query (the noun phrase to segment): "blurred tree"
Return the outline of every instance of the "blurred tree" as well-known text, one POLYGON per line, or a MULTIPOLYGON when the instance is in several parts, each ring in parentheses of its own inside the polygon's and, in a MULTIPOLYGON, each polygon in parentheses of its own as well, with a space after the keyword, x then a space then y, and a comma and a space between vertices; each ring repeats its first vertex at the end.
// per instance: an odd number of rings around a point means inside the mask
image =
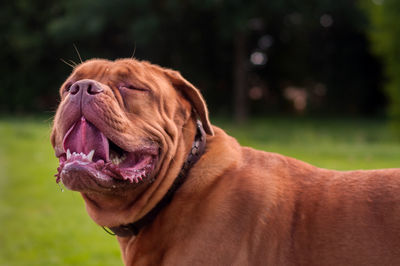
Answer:
POLYGON ((277 1, 211 0, 198 1, 192 0, 114 0, 61 0, 57 1, 41 0, 30 2, 26 0, 16 0, 9 3, 0 2, 0 43, 2 50, 0 57, 1 78, 0 95, 0 110, 9 111, 49 110, 56 106, 57 88, 71 70, 58 59, 79 61, 72 46, 75 42, 84 60, 93 57, 117 58, 130 57, 136 47, 136 57, 146 59, 161 65, 177 69, 203 91, 213 112, 235 113, 237 120, 242 120, 249 114, 271 112, 294 111, 290 101, 299 96, 306 97, 302 103, 308 112, 351 112, 355 114, 375 113, 382 104, 382 97, 378 90, 379 76, 379 65, 369 53, 363 27, 365 19, 353 0, 298 1, 288 0, 277 1))
POLYGON ((400 52, 400 25, 398 21, 398 16, 400 13, 400 2, 395 0, 368 0, 360 3, 369 16, 370 21, 369 34, 371 41, 373 51, 383 59, 384 65, 384 71, 386 80, 385 85, 385 91, 389 98, 389 105, 388 112, 391 119, 392 126, 396 133, 400 136, 400 52))
MULTIPOLYGON (((252 70, 259 78, 267 81, 266 85, 268 97, 278 99, 274 104, 278 110, 292 109, 288 104, 286 91, 292 88, 305 92, 306 102, 306 111, 313 112, 321 112, 363 114, 373 114, 379 111, 384 102, 384 98, 380 92, 378 86, 380 79, 379 63, 368 51, 368 42, 364 31, 366 19, 354 1, 342 0, 331 1, 313 1, 305 3, 300 1, 280 1, 282 6, 275 12, 266 14, 262 16, 265 25, 264 29, 253 31, 253 45, 251 53, 261 52, 266 54, 268 61, 263 65, 254 65, 252 70), (265 48, 261 47, 263 38, 273 39, 273 44, 265 48)), ((265 106, 265 102, 259 100, 260 105, 259 109, 269 110, 265 106)))
POLYGON ((18 0, 0 4, 0 33, 1 31, 0 44, 1 49, 0 58, 1 85, 0 88, 0 110, 6 110, 14 112, 30 110, 34 108, 39 109, 48 107, 47 105, 49 98, 54 99, 54 94, 52 87, 55 80, 51 78, 58 75, 57 71, 49 71, 53 65, 59 63, 53 60, 53 53, 55 48, 52 43, 51 39, 45 30, 48 21, 58 16, 60 11, 53 1, 45 0, 35 1, 18 0))

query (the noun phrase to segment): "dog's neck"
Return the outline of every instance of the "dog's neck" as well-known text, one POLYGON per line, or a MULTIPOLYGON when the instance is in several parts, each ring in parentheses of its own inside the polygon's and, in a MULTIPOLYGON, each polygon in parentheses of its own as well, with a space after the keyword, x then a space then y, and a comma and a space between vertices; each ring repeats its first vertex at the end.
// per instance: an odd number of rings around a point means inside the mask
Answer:
POLYGON ((199 159, 205 150, 206 142, 206 134, 203 128, 202 124, 198 119, 197 124, 197 131, 190 151, 178 175, 170 188, 162 199, 158 202, 156 206, 140 219, 132 223, 108 228, 113 232, 111 233, 106 230, 108 233, 122 237, 128 237, 132 236, 137 235, 142 228, 152 222, 163 209, 166 206, 170 203, 175 193, 180 187, 184 182, 190 169, 199 159))

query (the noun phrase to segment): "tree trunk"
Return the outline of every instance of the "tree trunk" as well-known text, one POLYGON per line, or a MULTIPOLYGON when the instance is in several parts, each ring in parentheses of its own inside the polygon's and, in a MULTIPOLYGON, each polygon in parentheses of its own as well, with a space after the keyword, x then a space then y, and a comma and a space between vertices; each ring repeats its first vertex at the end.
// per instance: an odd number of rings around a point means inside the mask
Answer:
POLYGON ((246 36, 244 31, 237 31, 234 37, 234 61, 233 70, 234 78, 233 76, 234 106, 234 118, 237 123, 244 123, 247 119, 248 113, 247 98, 248 100, 247 93, 246 79, 247 73, 247 65, 246 40, 246 36))

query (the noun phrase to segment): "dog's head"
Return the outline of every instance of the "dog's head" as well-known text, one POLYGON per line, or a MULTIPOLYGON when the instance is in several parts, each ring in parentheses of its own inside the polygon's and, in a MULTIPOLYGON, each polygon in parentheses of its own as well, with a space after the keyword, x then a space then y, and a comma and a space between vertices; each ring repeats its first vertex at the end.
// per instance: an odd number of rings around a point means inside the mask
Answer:
POLYGON ((60 92, 61 100, 55 116, 51 139, 56 154, 60 162, 57 177, 68 189, 79 191, 83 194, 92 218, 104 225, 118 223, 115 221, 105 222, 94 209, 123 208, 141 200, 143 208, 156 194, 156 190, 166 190, 178 173, 193 140, 196 116, 200 118, 207 133, 212 135, 213 131, 208 119, 208 110, 198 90, 175 71, 132 59, 122 59, 113 61, 94 59, 77 66, 61 87, 60 92))

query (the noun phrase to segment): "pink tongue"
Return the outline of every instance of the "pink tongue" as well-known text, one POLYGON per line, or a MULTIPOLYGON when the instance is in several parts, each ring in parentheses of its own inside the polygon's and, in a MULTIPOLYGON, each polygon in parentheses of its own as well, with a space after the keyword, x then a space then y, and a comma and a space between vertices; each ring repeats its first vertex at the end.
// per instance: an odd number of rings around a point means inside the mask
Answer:
POLYGON ((82 116, 80 120, 73 125, 68 131, 65 136, 63 142, 65 152, 69 149, 71 153, 75 152, 79 153, 82 152, 87 155, 91 150, 95 150, 93 161, 95 162, 100 159, 107 161, 109 160, 109 144, 107 139, 102 132, 97 129, 94 125, 89 122, 82 116))

